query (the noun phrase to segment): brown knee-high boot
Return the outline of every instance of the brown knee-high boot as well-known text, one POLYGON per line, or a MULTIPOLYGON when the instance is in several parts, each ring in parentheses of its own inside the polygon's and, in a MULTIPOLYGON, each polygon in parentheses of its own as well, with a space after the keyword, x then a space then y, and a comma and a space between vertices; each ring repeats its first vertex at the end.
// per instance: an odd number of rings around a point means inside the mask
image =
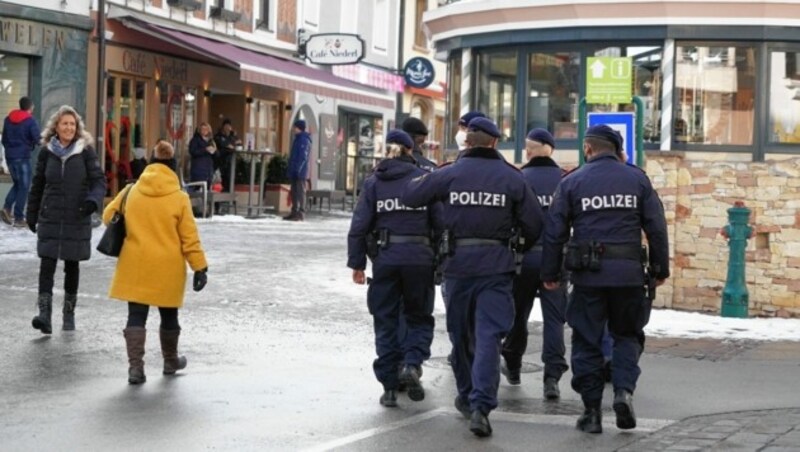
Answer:
POLYGON ((160 338, 162 353, 164 361, 163 374, 166 375, 171 375, 176 373, 177 371, 185 368, 187 364, 187 359, 183 356, 179 356, 177 351, 178 343, 178 339, 180 334, 180 330, 170 330, 160 329, 160 338))
POLYGON ((129 327, 123 330, 126 343, 129 362, 128 381, 131 384, 140 384, 146 382, 146 377, 144 371, 144 363, 143 359, 145 352, 146 329, 143 327, 129 327))

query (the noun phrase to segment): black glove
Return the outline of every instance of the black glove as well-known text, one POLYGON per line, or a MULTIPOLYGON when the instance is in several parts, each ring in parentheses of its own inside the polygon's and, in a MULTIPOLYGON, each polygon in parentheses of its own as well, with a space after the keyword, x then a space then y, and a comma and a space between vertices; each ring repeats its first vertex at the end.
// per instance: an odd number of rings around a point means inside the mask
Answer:
POLYGON ((82 217, 87 217, 89 216, 97 210, 97 207, 95 203, 91 201, 87 200, 86 199, 79 209, 79 212, 82 217))
POLYGON ((196 293, 200 291, 207 285, 207 268, 202 269, 202 270, 194 272, 193 285, 193 289, 196 293))
POLYGON ((34 233, 38 232, 37 231, 37 219, 35 216, 33 217, 29 215, 26 219, 29 229, 34 233))

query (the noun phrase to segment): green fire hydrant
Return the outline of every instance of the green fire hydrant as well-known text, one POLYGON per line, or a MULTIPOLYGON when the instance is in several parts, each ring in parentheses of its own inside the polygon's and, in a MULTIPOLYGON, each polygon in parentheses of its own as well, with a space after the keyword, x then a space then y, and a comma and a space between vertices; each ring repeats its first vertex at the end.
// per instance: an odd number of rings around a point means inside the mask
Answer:
POLYGON ((730 251, 729 258, 727 278, 722 297, 721 315, 725 317, 748 318, 749 295, 745 282, 745 250, 747 239, 752 236, 753 228, 748 226, 751 210, 745 207, 743 202, 737 201, 732 208, 728 208, 729 224, 721 230, 721 234, 728 239, 730 251))

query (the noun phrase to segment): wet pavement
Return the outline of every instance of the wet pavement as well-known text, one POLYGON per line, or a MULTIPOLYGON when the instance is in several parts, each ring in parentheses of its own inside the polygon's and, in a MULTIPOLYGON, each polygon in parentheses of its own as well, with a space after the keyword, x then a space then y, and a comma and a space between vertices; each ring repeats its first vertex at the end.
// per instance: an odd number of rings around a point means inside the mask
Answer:
MULTIPOLYGON (((282 222, 274 218, 262 221, 231 221, 222 217, 199 225, 210 263, 209 286, 201 293, 188 292, 180 317, 183 328, 180 348, 190 361, 186 370, 174 377, 162 377, 157 335, 149 334, 145 358, 148 381, 140 387, 128 386, 124 342, 125 304, 105 298, 115 261, 98 255, 82 266, 76 332, 59 331, 61 292, 55 295, 54 334, 44 337, 32 328, 38 267, 33 236, 27 231, 2 228, 0 234, 17 234, 0 249, 0 314, 5 327, 0 343, 0 451, 55 450, 119 450, 123 451, 194 450, 550 450, 800 450, 800 390, 800 343, 699 339, 650 338, 642 360, 643 374, 634 400, 640 427, 628 433, 616 429, 606 388, 603 435, 584 435, 573 428, 581 407, 579 398, 569 387, 569 373, 561 381, 562 400, 552 404, 541 399, 540 324, 533 323, 521 386, 511 387, 501 380, 499 409, 490 415, 495 436, 478 441, 453 407, 454 381, 445 361, 448 349, 441 306, 437 306, 437 324, 431 359, 424 367, 425 401, 413 402, 401 395, 399 409, 385 409, 377 403, 381 390, 372 373, 373 336, 363 288, 352 285, 345 264, 346 218, 313 216, 305 224, 282 222)), ((148 327, 152 333, 158 329, 158 314, 152 311, 148 327)))

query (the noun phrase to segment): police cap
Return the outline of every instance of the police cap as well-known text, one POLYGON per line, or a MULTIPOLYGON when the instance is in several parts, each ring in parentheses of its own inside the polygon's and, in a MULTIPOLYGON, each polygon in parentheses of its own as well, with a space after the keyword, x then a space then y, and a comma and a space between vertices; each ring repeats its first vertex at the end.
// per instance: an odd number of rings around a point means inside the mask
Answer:
POLYGON ((467 127, 472 119, 479 118, 479 117, 484 118, 487 116, 485 114, 479 111, 471 111, 460 117, 458 124, 461 126, 467 127))
POLYGON ((589 137, 602 139, 610 143, 614 146, 614 150, 617 152, 621 150, 623 145, 623 138, 619 133, 607 125, 603 124, 599 125, 593 126, 586 130, 585 137, 589 139, 589 137))
POLYGON ((402 130, 398 129, 393 129, 388 132, 386 139, 386 143, 390 145, 392 143, 401 145, 409 149, 414 149, 414 143, 412 139, 409 134, 402 130))
POLYGON ((424 122, 417 118, 413 117, 409 117, 403 122, 402 126, 402 130, 409 134, 418 135, 428 135, 429 132, 424 122))
POLYGON ((501 134, 495 123, 491 120, 485 117, 478 117, 473 119, 469 122, 468 129, 470 131, 480 131, 485 133, 495 138, 500 138, 501 134))
POLYGON ((555 150, 555 143, 554 138, 550 132, 545 129, 541 128, 534 128, 528 132, 526 139, 548 145, 555 150))

